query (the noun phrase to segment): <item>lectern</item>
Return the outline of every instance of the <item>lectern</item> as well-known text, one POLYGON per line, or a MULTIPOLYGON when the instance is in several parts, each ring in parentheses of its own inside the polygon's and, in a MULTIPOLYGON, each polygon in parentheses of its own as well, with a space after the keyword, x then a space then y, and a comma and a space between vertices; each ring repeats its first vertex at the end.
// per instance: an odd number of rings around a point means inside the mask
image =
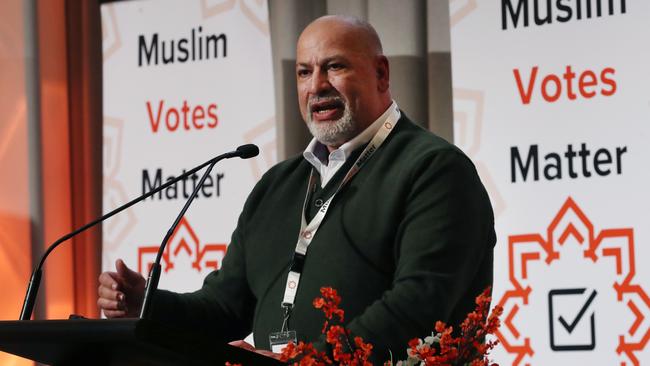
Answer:
POLYGON ((177 331, 150 320, 138 319, 72 319, 62 320, 0 321, 0 350, 49 365, 58 366, 85 366, 89 365, 102 366, 175 366, 179 365, 200 366, 222 366, 227 361, 248 366, 285 365, 278 361, 192 333, 177 331))

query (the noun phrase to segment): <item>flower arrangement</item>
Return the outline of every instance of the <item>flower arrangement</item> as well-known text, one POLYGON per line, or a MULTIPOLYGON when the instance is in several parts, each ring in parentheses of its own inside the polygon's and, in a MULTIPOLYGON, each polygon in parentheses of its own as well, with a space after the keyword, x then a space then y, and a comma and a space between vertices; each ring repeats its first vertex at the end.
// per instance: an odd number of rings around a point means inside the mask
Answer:
MULTIPOLYGON (((475 310, 467 315, 466 319, 460 324, 460 334, 455 337, 453 327, 440 321, 436 322, 433 334, 423 339, 415 338, 408 342, 407 360, 394 362, 390 360, 385 362, 383 366, 499 366, 490 361, 488 357, 490 351, 498 344, 497 340, 486 341, 486 336, 495 332, 500 324, 499 318, 504 310, 497 305, 490 314, 490 288, 488 287, 477 297, 475 310)), ((372 353, 373 346, 357 336, 350 340, 350 331, 342 326, 344 319, 344 311, 338 307, 342 299, 334 288, 324 287, 320 289, 321 296, 314 299, 313 306, 323 311, 325 320, 322 330, 327 343, 333 347, 331 357, 324 352, 316 350, 312 343, 299 342, 298 344, 290 343, 282 350, 281 360, 295 366, 322 366, 329 365, 352 366, 373 366, 369 359, 372 353)), ((238 366, 229 363, 225 366, 238 366)))
POLYGON ((289 362, 293 361, 295 366, 310 366, 331 365, 336 364, 348 366, 372 366, 372 362, 368 361, 372 350, 372 345, 364 342, 361 337, 355 337, 352 345, 350 341, 350 331, 339 324, 332 324, 338 317, 338 323, 344 322, 344 311, 338 307, 340 303, 341 299, 336 290, 330 287, 322 287, 320 290, 322 297, 317 297, 313 302, 314 307, 323 311, 326 319, 323 326, 322 333, 326 335, 326 342, 332 346, 332 360, 323 352, 317 351, 311 343, 305 343, 301 341, 297 345, 290 343, 283 349, 281 360, 285 362, 289 362))
MULTIPOLYGON (((488 352, 495 347, 498 341, 494 340, 485 342, 485 337, 489 334, 493 334, 499 326, 499 317, 504 309, 497 306, 490 315, 490 288, 486 288, 476 299, 476 307, 461 324, 459 336, 453 336, 453 327, 439 321, 435 325, 435 333, 423 340, 415 338, 408 343, 408 359, 394 364, 392 360, 386 362, 384 366, 419 366, 468 365, 472 366, 489 365, 488 352)), ((297 366, 340 364, 345 366, 372 365, 368 360, 372 352, 372 345, 366 342, 360 337, 355 337, 351 342, 349 330, 338 324, 332 324, 337 318, 339 323, 344 322, 344 312, 339 306, 341 299, 334 288, 324 287, 321 290, 321 297, 317 297, 313 302, 314 307, 322 310, 326 318, 322 331, 326 336, 326 342, 332 346, 332 360, 323 352, 316 351, 311 343, 300 342, 296 345, 291 343, 282 351, 282 360, 297 366)))
MULTIPOLYGON (((409 341, 408 360, 396 362, 396 366, 413 366, 417 365, 428 366, 464 365, 475 366, 499 366, 488 359, 489 352, 498 344, 498 340, 485 341, 486 336, 495 332, 500 324, 499 318, 503 311, 502 307, 496 306, 489 314, 490 300, 490 288, 486 288, 475 300, 476 306, 475 310, 467 315, 466 319, 460 325, 460 336, 456 337, 452 335, 453 327, 439 321, 435 324, 435 333, 423 340, 416 338, 409 341)), ((393 365, 390 361, 384 365, 393 365)))

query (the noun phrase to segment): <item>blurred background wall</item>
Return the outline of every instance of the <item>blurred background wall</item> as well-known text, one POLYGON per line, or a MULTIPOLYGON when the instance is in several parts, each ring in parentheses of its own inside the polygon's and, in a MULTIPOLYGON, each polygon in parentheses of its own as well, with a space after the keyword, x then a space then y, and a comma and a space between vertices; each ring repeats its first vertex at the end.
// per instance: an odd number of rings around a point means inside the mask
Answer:
MULTIPOLYGON (((0 168, 4 172, 0 184, 0 270, 3 280, 3 297, 0 303, 0 319, 17 319, 31 270, 49 243, 100 213, 101 152, 100 133, 101 119, 101 81, 97 76, 97 67, 101 66, 99 16, 97 2, 53 0, 43 1, 11 1, 0 2, 0 109, 3 113, 0 123, 0 168)), ((98 315, 95 304, 96 280, 99 262, 99 232, 77 238, 55 252, 47 263, 34 318, 67 318, 70 313, 81 313, 90 316, 98 315)), ((0 355, 0 363, 6 365, 26 363, 8 355, 0 355)))

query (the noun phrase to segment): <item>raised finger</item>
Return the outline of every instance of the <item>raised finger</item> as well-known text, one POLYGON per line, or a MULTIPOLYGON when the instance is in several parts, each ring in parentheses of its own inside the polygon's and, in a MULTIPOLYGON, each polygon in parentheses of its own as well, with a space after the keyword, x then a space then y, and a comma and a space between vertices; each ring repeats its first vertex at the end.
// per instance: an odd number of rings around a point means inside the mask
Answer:
POLYGON ((118 275, 114 272, 104 272, 100 274, 99 279, 99 283, 102 285, 112 289, 117 290, 119 287, 118 275))

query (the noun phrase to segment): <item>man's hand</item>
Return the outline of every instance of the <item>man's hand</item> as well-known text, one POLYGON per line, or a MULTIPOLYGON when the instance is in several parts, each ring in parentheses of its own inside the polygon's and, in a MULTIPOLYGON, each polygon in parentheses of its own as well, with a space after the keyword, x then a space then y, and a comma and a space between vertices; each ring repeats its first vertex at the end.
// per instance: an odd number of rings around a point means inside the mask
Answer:
POLYGON ((107 318, 132 317, 137 317, 142 304, 145 286, 145 280, 143 276, 136 272, 129 269, 121 259, 116 260, 116 272, 107 271, 100 274, 99 278, 98 299, 97 303, 100 309, 103 311, 107 318))
POLYGON ((264 356, 279 360, 281 359, 281 354, 274 353, 270 351, 264 350, 259 350, 250 344, 242 340, 236 340, 238 341, 233 341, 229 343, 230 345, 244 349, 253 352, 257 353, 264 356))

